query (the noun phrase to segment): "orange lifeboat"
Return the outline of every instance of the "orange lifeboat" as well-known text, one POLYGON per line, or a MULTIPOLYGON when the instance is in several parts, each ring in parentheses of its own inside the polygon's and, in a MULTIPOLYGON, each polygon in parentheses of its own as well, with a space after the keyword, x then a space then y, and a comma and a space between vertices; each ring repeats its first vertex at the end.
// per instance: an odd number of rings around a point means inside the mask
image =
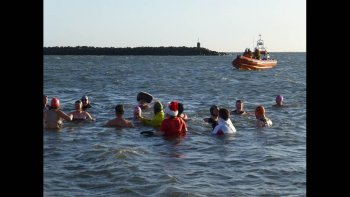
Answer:
POLYGON ((277 64, 277 60, 273 59, 270 59, 270 55, 265 48, 263 40, 261 40, 261 34, 260 36, 259 34, 260 38, 257 42, 254 53, 251 52, 250 49, 246 49, 246 50, 243 55, 239 55, 232 61, 232 65, 236 68, 240 70, 260 70, 269 69, 275 67, 277 64))

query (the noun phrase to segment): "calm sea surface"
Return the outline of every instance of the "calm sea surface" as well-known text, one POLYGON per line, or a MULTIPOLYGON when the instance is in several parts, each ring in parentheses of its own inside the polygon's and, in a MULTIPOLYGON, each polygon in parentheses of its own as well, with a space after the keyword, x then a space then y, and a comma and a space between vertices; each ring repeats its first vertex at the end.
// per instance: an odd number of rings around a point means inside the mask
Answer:
MULTIPOLYGON (((44 94, 49 95, 49 102, 52 97, 58 97, 61 102, 61 109, 67 113, 74 110, 74 101, 81 98, 84 93, 88 95, 93 107, 88 110, 96 120, 95 122, 65 122, 61 131, 44 130, 44 196, 270 196, 306 196, 306 53, 274 53, 271 57, 279 60, 278 65, 273 69, 262 71, 239 71, 230 64, 236 54, 232 56, 217 56, 213 57, 197 56, 182 57, 178 56, 44 56, 44 94), (147 91, 164 104, 175 99, 184 104, 185 110, 191 120, 187 122, 188 131, 186 137, 181 139, 168 140, 161 137, 148 137, 140 135, 140 132, 153 129, 135 122, 136 128, 111 128, 103 126, 106 121, 114 118, 114 108, 116 104, 124 104, 126 118, 132 117, 133 106, 137 104, 136 96, 139 91, 147 91), (246 110, 253 111, 257 105, 265 105, 266 115, 273 121, 273 127, 258 129, 254 127, 255 117, 251 115, 239 117, 231 114, 231 119, 237 130, 236 136, 216 137, 209 134, 212 127, 204 122, 203 118, 209 117, 209 107, 214 104, 233 110, 237 99, 244 99, 246 110), (284 95, 285 108, 274 108, 275 98, 279 94, 284 95)), ((148 110, 143 115, 152 116, 152 110, 148 110)))

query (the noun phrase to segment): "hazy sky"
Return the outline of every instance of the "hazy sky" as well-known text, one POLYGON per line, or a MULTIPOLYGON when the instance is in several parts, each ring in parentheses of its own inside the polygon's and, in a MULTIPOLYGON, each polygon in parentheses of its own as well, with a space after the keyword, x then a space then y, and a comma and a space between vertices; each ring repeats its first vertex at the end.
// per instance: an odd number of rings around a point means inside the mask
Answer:
POLYGON ((108 47, 175 46, 195 47, 198 39, 202 47, 219 52, 241 52, 248 47, 253 48, 261 33, 267 49, 272 52, 306 52, 306 0, 44 0, 44 46, 85 46, 108 47))

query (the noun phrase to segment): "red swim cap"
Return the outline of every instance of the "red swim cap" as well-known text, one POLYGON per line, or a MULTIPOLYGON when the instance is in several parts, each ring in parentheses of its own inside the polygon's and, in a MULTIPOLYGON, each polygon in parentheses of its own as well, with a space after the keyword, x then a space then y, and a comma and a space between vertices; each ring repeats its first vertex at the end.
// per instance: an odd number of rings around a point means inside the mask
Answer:
POLYGON ((60 102, 58 98, 53 98, 51 99, 51 103, 50 107, 55 108, 59 108, 60 106, 60 102))
POLYGON ((263 106, 258 106, 255 111, 255 115, 260 116, 264 115, 265 114, 265 110, 263 106))

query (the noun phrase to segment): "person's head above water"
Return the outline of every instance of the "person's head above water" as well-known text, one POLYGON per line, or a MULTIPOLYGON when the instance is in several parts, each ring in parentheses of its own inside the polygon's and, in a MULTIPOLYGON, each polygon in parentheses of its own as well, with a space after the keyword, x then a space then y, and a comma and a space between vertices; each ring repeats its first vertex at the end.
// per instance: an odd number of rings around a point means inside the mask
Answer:
POLYGON ((85 96, 82 96, 81 100, 88 100, 88 96, 87 95, 83 95, 85 96))
POLYGON ((276 95, 276 104, 278 105, 282 105, 283 100, 283 96, 282 95, 278 95, 277 97, 276 95))
POLYGON ((168 105, 166 109, 165 108, 165 113, 173 117, 177 116, 178 114, 178 102, 176 101, 171 101, 168 105))
POLYGON ((219 111, 219 117, 226 121, 228 120, 230 116, 230 112, 226 109, 224 108, 220 108, 219 111))
POLYGON ((216 116, 216 118, 219 114, 219 107, 215 105, 212 105, 210 108, 210 113, 212 116, 216 116))
POLYGON ((84 97, 83 95, 81 99, 80 99, 82 102, 83 109, 91 107, 90 105, 88 96, 84 95, 84 97))
POLYGON ((51 100, 50 107, 56 109, 58 109, 60 106, 60 102, 58 98, 53 97, 51 100))
POLYGON ((183 104, 182 103, 178 103, 178 115, 183 113, 184 109, 183 104))
POLYGON ((120 105, 116 105, 115 109, 115 113, 117 117, 119 115, 120 116, 124 114, 124 109, 123 105, 119 104, 120 105))
POLYGON ((283 101, 283 96, 282 95, 278 95, 277 97, 276 95, 276 102, 279 101, 283 101))
POLYGON ((243 110, 243 107, 244 105, 242 100, 237 100, 236 103, 236 109, 239 110, 243 110))
POLYGON ((140 107, 139 106, 135 106, 134 109, 133 113, 134 117, 138 117, 141 116, 141 111, 142 111, 140 107))
POLYGON ((77 100, 76 102, 75 100, 75 109, 77 110, 82 109, 82 101, 81 100, 77 100))
POLYGON ((154 107, 154 114, 156 114, 162 111, 163 109, 163 104, 162 106, 161 102, 157 101, 154 103, 153 109, 154 107))
POLYGON ((261 105, 262 106, 258 106, 255 110, 255 116, 258 118, 266 116, 265 115, 265 108, 261 105))

